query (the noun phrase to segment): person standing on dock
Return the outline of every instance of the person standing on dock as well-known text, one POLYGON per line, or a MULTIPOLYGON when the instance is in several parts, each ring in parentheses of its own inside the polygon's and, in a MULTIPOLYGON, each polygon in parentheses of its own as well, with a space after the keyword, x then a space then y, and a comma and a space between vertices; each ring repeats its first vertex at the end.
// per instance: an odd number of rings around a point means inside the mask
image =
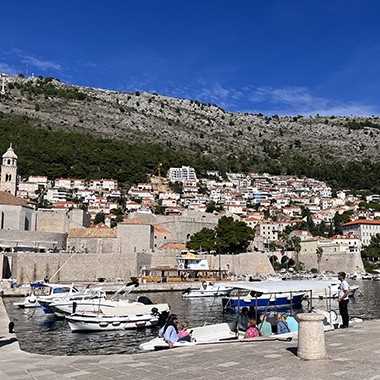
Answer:
POLYGON ((349 285, 347 281, 346 280, 346 274, 345 272, 341 272, 338 274, 338 278, 340 282, 339 291, 338 301, 339 305, 339 311, 342 319, 342 323, 341 328, 348 328, 349 326, 348 301, 349 303, 349 285))

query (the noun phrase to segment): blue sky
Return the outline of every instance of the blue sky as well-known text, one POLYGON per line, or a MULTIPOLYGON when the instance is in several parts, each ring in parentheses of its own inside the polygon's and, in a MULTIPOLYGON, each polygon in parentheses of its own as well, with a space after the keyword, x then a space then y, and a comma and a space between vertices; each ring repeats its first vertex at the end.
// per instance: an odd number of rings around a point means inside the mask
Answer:
POLYGON ((1 6, 0 71, 4 72, 54 76, 70 83, 121 90, 145 90, 174 96, 197 99, 221 105, 227 110, 285 114, 319 114, 364 115, 379 114, 380 68, 380 24, 378 20, 380 4, 377 0, 321 0, 317 1, 295 0, 137 0, 73 0, 57 1, 3 0, 1 6))

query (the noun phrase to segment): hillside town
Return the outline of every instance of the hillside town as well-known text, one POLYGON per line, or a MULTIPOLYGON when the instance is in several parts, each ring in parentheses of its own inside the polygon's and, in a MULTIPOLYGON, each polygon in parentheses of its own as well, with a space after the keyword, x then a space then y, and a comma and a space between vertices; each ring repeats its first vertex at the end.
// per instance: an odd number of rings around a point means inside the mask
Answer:
MULTIPOLYGON (((2 157, 0 192, 0 252, 11 255, 13 261, 3 265, 3 276, 25 277, 21 259, 17 259, 17 254, 21 252, 26 263, 25 253, 83 253, 99 255, 127 252, 126 257, 134 252, 151 255, 148 265, 142 258, 143 265, 134 259, 129 274, 139 274, 143 269, 165 265, 175 268, 175 257, 182 251, 186 250, 193 236, 203 230, 215 228, 223 216, 243 222, 254 231, 246 252, 233 252, 248 255, 250 264, 245 268, 231 268, 232 263, 225 263, 226 267, 236 275, 261 272, 253 260, 262 255, 267 257, 274 269, 289 269, 299 263, 299 269, 325 271, 334 269, 334 259, 352 272, 359 272, 364 270, 360 255, 363 248, 371 243, 371 239, 380 233, 380 210, 369 207, 379 201, 380 195, 355 195, 349 190, 334 191, 326 183, 310 178, 262 173, 220 173, 211 169, 200 177, 193 168, 186 166, 169 168, 165 177, 161 175, 161 165, 158 166, 156 175, 149 176, 145 183, 137 183, 129 188, 121 187, 115 179, 48 178, 44 176, 31 176, 22 179, 17 173, 17 155, 11 145, 2 157)), ((213 254, 201 245, 197 250, 200 254, 213 254)), ((37 265, 36 271, 44 272, 47 268, 37 265)), ((30 272, 28 276, 37 277, 30 272)))

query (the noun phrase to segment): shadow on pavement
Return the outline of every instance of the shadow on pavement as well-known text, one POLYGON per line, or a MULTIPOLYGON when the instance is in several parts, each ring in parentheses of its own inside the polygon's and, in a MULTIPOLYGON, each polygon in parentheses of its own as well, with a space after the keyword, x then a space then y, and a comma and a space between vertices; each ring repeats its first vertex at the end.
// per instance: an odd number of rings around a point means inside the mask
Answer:
POLYGON ((297 347, 289 347, 287 348, 285 349, 296 356, 297 356, 297 347))
POLYGON ((17 338, 13 337, 11 338, 9 338, 0 340, 0 347, 2 347, 15 342, 17 341, 17 338))

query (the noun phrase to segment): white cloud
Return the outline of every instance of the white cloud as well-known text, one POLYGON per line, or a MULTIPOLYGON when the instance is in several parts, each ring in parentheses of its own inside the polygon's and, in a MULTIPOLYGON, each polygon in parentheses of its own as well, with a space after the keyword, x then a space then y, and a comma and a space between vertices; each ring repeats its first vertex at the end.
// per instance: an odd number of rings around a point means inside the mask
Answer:
POLYGON ((324 115, 370 115, 376 113, 374 105, 360 104, 352 102, 344 102, 314 95, 305 87, 287 87, 283 88, 263 87, 256 87, 248 99, 254 104, 262 104, 273 109, 272 113, 285 114, 300 114, 313 115, 317 114, 324 115))
POLYGON ((42 60, 38 58, 28 55, 20 55, 22 59, 21 58, 21 63, 28 64, 37 68, 44 71, 51 70, 61 71, 63 67, 59 64, 51 61, 46 60, 42 60))

